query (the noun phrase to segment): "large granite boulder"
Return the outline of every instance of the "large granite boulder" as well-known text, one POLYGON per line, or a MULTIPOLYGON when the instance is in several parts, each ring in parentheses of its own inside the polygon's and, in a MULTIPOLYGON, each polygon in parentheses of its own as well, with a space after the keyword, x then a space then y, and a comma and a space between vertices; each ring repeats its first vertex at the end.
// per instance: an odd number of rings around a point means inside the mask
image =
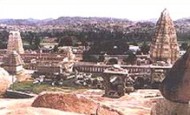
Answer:
POLYGON ((67 94, 59 92, 53 92, 55 93, 48 92, 50 93, 43 93, 37 97, 34 101, 32 105, 34 107, 40 107, 56 109, 69 112, 73 112, 82 114, 91 115, 96 115, 94 114, 103 115, 109 115, 107 114, 114 115, 123 115, 117 111, 105 106, 100 105, 93 101, 82 96, 75 94, 67 94))
POLYGON ((2 96, 6 91, 12 82, 12 78, 8 73, 7 71, 2 68, 0 68, 0 96, 2 96))
POLYGON ((164 99, 160 99, 156 101, 158 102, 153 106, 151 110, 151 114, 149 115, 190 115, 190 108, 189 104, 177 103, 164 99))
POLYGON ((167 99, 174 102, 187 103, 189 103, 190 99, 190 90, 189 92, 190 86, 190 49, 188 49, 188 50, 181 58, 177 60, 169 72, 167 73, 166 77, 163 81, 161 85, 160 90, 163 96, 167 99))

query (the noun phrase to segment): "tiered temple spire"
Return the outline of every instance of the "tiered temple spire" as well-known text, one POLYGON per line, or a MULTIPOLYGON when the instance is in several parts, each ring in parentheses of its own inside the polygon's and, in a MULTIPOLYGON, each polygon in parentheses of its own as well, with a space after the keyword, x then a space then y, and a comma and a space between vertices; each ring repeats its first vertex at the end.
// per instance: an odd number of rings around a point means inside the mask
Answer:
POLYGON ((163 9, 165 10, 162 12, 160 17, 158 21, 157 20, 156 29, 153 39, 152 37, 152 40, 150 48, 150 55, 152 59, 154 62, 159 61, 163 61, 167 63, 171 63, 173 64, 179 57, 179 46, 177 42, 177 37, 175 28, 172 20, 169 15, 169 11, 168 13, 167 9, 163 9))
POLYGON ((22 40, 20 34, 20 32, 18 31, 10 31, 9 34, 8 44, 7 47, 8 53, 13 53, 11 52, 16 51, 20 54, 23 54, 24 52, 22 40))

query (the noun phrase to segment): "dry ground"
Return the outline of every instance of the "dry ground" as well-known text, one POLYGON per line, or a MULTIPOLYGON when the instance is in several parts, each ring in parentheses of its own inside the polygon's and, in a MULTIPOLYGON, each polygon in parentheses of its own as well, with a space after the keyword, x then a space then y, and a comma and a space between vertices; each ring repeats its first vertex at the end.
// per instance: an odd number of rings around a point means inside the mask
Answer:
MULTIPOLYGON (((128 95, 128 94, 120 98, 116 99, 104 97, 102 97, 103 91, 99 90, 86 90, 88 91, 80 92, 74 92, 78 94, 78 95, 82 95, 88 98, 96 101, 101 104, 108 106, 117 110, 121 112, 125 115, 150 115, 150 111, 152 106, 157 102, 155 101, 159 98, 163 98, 160 96, 160 92, 157 90, 139 90, 135 92, 128 95)), ((32 99, 0 99, 0 115, 77 115, 77 113, 73 113, 65 112, 57 110, 42 108, 37 108, 31 107, 31 105, 35 98, 30 98, 32 99)))

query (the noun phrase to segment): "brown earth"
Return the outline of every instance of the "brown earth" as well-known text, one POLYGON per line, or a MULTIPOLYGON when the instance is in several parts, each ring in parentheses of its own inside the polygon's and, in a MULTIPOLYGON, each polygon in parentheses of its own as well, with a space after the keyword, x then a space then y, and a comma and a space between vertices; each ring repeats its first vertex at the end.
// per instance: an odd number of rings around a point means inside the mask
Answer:
MULTIPOLYGON (((126 95, 120 98, 115 99, 111 98, 103 97, 102 96, 104 92, 101 90, 88 90, 84 92, 77 92, 73 94, 75 95, 70 95, 67 97, 65 97, 69 100, 64 99, 67 101, 66 104, 68 104, 68 102, 71 102, 72 107, 65 106, 68 107, 66 108, 71 110, 74 109, 81 109, 79 110, 74 110, 76 111, 80 111, 84 112, 86 110, 91 113, 91 111, 95 114, 97 107, 98 109, 98 115, 116 115, 120 114, 127 115, 150 115, 151 109, 152 106, 161 98, 160 94, 158 90, 139 90, 129 95, 126 94, 126 95), (98 108, 98 105, 97 103, 100 103, 101 107, 98 108), (79 107, 79 102, 81 102, 80 106, 79 107), (90 108, 94 110, 92 110, 88 109, 90 108), (86 103, 87 105, 83 104, 86 103), (95 104, 95 107, 91 107, 94 106, 95 104), (74 100, 71 99, 74 98, 74 100), (111 111, 112 113, 109 112, 111 111)), ((37 97, 36 98, 26 99, 0 99, 1 103, 0 104, 0 115, 81 115, 81 114, 74 112, 67 112, 62 110, 58 110, 49 108, 33 107, 31 106, 34 101, 37 97)), ((56 101, 58 100, 51 100, 51 103, 56 101)))
POLYGON ((107 114, 114 115, 122 115, 119 112, 115 111, 108 107, 102 106, 95 102, 91 100, 86 98, 83 96, 75 94, 67 94, 58 92, 56 93, 45 93, 41 95, 36 98, 32 105, 34 107, 40 107, 51 108, 66 111, 79 113, 89 115, 94 115, 98 113, 98 114, 103 115, 109 115, 107 114))

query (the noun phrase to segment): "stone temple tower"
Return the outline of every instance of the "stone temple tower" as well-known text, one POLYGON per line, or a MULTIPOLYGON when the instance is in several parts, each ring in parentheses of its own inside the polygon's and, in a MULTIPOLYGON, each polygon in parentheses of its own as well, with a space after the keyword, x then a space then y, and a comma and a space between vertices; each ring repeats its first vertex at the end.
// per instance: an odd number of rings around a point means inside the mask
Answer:
POLYGON ((169 15, 168 11, 165 9, 161 14, 161 15, 158 21, 157 21, 155 33, 152 39, 151 45, 150 48, 150 56, 153 61, 154 62, 159 61, 163 61, 167 63, 173 64, 179 57, 179 46, 177 42, 177 37, 175 28, 172 20, 169 15))
POLYGON ((10 31, 9 33, 9 37, 7 47, 8 53, 15 51, 16 51, 20 54, 23 54, 24 52, 22 40, 20 34, 20 32, 18 31, 10 31))

